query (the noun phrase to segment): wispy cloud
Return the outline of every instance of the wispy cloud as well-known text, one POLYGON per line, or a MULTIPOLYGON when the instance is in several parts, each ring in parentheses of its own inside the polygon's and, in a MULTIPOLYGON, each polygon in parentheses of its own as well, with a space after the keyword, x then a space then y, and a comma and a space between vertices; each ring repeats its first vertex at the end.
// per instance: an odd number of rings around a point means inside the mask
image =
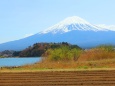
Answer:
POLYGON ((24 38, 34 35, 31 33, 29 34, 25 34, 24 38))

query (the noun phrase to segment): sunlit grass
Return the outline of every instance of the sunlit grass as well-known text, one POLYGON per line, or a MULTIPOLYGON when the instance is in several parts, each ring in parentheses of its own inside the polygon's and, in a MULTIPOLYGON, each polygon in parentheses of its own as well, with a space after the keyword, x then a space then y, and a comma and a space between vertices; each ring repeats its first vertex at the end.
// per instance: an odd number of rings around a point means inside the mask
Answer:
POLYGON ((114 51, 113 47, 109 46, 99 46, 101 47, 92 48, 94 49, 85 50, 83 51, 79 50, 80 52, 77 51, 77 49, 73 49, 69 50, 70 49, 63 47, 65 48, 54 50, 54 51, 52 50, 48 51, 47 54, 48 56, 47 57, 43 57, 43 60, 42 61, 35 64, 20 66, 22 67, 7 69, 9 68, 3 68, 2 71, 20 71, 24 72, 29 71, 31 72, 36 71, 48 71, 53 70, 51 71, 64 70, 82 70, 103 69, 108 69, 110 68, 115 69, 115 49, 114 51), (77 59, 78 60, 74 60, 74 55, 77 59), (59 56, 59 59, 56 58, 59 56), (63 50, 66 49, 68 50, 63 50), (77 53, 78 55, 75 54, 77 53), (69 56, 67 56, 68 54, 69 56), (69 57, 69 59, 67 58, 69 57), (59 53, 56 53, 57 52, 59 53), (70 53, 71 52, 73 53, 70 53))

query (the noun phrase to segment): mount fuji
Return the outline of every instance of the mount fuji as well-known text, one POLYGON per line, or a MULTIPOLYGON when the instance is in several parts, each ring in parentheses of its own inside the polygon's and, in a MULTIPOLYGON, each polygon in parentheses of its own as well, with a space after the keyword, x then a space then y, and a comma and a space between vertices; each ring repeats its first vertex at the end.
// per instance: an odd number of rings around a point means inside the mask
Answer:
POLYGON ((97 26, 90 23, 79 17, 75 16, 72 17, 69 17, 58 23, 53 26, 46 29, 38 33, 28 37, 18 40, 8 42, 0 44, 0 51, 5 50, 21 50, 28 47, 29 46, 33 45, 34 43, 41 42, 67 42, 72 44, 76 44, 81 47, 84 48, 89 48, 94 47, 98 45, 105 44, 110 44, 115 45, 115 40, 114 42, 115 36, 115 29, 111 29, 104 27, 105 28, 97 26))

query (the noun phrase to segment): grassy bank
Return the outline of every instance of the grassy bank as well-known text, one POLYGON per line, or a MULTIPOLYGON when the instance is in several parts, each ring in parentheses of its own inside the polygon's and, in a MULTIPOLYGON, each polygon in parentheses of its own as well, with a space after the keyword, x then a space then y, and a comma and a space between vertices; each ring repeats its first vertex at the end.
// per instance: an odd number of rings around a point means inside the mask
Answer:
POLYGON ((47 71, 84 71, 99 70, 115 70, 115 59, 103 59, 105 60, 94 61, 90 61, 74 62, 61 62, 63 61, 57 62, 51 62, 47 61, 49 62, 46 61, 30 65, 26 65, 21 67, 13 68, 4 68, 0 69, 0 72, 32 72, 47 71))
POLYGON ((10 73, 17 72, 51 72, 60 71, 58 72, 63 71, 104 71, 109 70, 107 71, 111 70, 115 70, 115 68, 86 68, 74 69, 76 68, 72 69, 41 69, 37 68, 37 69, 32 68, 32 69, 19 68, 16 68, 12 69, 8 69, 0 70, 0 73, 7 72, 12 72, 10 73))
POLYGON ((46 57, 42 57, 42 61, 31 65, 26 65, 19 67, 9 68, 5 67, 1 69, 0 70, 1 71, 10 71, 8 72, 12 71, 16 71, 19 72, 19 71, 23 72, 44 71, 71 71, 72 69, 72 71, 76 70, 74 71, 85 70, 100 70, 104 69, 105 70, 109 69, 110 71, 110 69, 114 70, 115 68, 115 50, 113 46, 107 46, 103 45, 105 46, 98 46, 98 47, 87 50, 82 50, 77 48, 73 48, 66 46, 64 46, 52 49, 48 49, 44 55, 46 57))

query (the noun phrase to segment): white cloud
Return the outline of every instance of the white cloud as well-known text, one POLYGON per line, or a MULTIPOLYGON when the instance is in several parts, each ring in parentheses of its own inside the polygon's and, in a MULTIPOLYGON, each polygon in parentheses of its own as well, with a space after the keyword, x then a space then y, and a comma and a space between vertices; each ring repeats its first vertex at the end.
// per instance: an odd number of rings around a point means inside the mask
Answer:
POLYGON ((25 34, 24 38, 34 35, 31 33, 29 34, 25 34))

